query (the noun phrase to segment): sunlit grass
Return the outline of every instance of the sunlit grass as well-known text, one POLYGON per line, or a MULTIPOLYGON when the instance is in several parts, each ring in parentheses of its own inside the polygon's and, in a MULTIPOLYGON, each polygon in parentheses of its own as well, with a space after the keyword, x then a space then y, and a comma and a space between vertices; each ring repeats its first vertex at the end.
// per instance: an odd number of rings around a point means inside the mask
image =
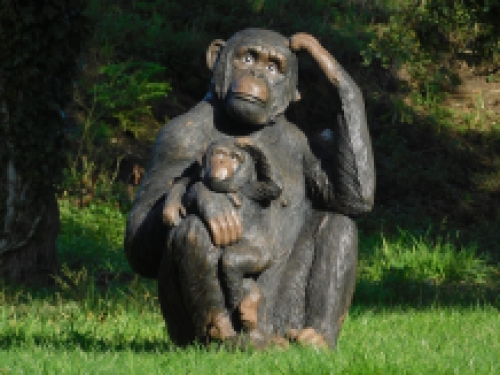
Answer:
POLYGON ((398 235, 392 238, 381 236, 377 238, 367 238, 362 243, 362 258, 360 262, 361 272, 365 278, 375 281, 380 281, 392 273, 397 273, 403 278, 408 280, 440 284, 454 282, 481 284, 490 281, 495 274, 495 270, 484 257, 478 255, 476 246, 472 244, 465 246, 453 244, 452 239, 440 237, 433 239, 430 231, 424 234, 416 235, 400 229, 398 235))
POLYGON ((113 208, 98 205, 79 210, 63 200, 61 206, 62 230, 59 240, 60 258, 65 266, 56 278, 56 286, 48 288, 19 288, 0 286, 0 374, 42 373, 73 374, 87 373, 118 374, 348 374, 494 374, 500 372, 500 319, 498 298, 480 298, 474 293, 467 294, 465 299, 456 297, 444 286, 466 284, 495 287, 497 270, 477 254, 473 246, 456 247, 451 239, 432 238, 430 231, 416 235, 403 231, 392 237, 361 237, 359 279, 355 302, 345 322, 336 351, 328 352, 292 346, 288 351, 271 350, 264 352, 230 352, 216 347, 206 348, 195 346, 182 349, 173 346, 167 335, 156 295, 156 284, 133 276, 123 257, 123 233, 125 216, 113 208))
POLYGON ((96 317, 81 316, 72 323, 57 324, 36 319, 18 325, 16 334, 12 322, 6 331, 2 325, 2 347, 0 353, 0 371, 7 373, 52 373, 93 373, 116 374, 128 373, 179 374, 387 374, 496 374, 500 369, 498 358, 500 351, 500 318, 497 310, 490 308, 474 308, 462 309, 444 308, 425 311, 412 310, 402 311, 380 311, 360 310, 355 308, 347 319, 335 352, 316 351, 308 348, 293 347, 287 351, 272 350, 265 352, 228 352, 223 349, 192 347, 181 349, 170 346, 157 314, 136 314, 132 311, 124 311, 102 322, 96 317), (6 337, 18 337, 18 342, 6 341, 6 337))

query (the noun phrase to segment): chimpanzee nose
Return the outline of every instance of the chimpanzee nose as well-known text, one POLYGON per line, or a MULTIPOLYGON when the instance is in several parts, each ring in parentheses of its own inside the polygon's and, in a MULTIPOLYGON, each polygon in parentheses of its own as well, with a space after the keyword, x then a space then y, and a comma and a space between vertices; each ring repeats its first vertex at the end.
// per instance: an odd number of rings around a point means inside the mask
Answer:
POLYGON ((266 78, 264 73, 260 70, 256 69, 251 69, 250 72, 250 76, 261 79, 265 79, 266 78))
POLYGON ((256 99, 262 103, 266 103, 268 99, 268 91, 267 86, 265 80, 257 78, 255 75, 249 74, 241 77, 232 83, 231 88, 231 92, 237 96, 244 98, 247 100, 251 99, 254 100, 256 99))

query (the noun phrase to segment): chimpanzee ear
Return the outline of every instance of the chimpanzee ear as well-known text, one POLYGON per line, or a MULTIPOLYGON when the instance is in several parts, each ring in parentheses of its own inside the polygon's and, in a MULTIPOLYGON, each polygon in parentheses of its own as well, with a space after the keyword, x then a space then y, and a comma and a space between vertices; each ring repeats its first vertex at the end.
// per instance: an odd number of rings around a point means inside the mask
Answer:
POLYGON ((212 42, 208 48, 206 55, 207 65, 210 70, 213 70, 213 68, 221 51, 225 45, 225 41, 220 39, 217 39, 212 42))

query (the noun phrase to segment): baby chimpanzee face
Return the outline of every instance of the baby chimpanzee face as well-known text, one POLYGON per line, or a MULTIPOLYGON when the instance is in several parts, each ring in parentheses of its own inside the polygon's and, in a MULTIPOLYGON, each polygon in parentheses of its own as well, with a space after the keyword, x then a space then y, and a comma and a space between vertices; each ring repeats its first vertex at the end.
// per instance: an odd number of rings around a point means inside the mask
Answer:
POLYGON ((236 146, 232 140, 218 141, 211 144, 208 148, 203 160, 202 178, 205 184, 212 190, 218 192, 235 192, 239 190, 244 183, 256 177, 254 164, 252 159, 248 153, 236 146))

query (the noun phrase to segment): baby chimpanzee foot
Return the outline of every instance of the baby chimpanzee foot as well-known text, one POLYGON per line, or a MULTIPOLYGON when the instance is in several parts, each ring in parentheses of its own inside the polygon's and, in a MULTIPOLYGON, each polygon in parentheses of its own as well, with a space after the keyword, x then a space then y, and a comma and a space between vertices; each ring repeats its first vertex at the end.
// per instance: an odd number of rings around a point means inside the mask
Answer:
MULTIPOLYGON (((240 316, 241 321, 244 328, 248 331, 252 331, 257 328, 258 318, 258 307, 262 299, 262 295, 259 288, 255 282, 248 288, 250 289, 241 302, 238 308, 240 316)), ((248 286, 249 282, 245 284, 248 286)))

